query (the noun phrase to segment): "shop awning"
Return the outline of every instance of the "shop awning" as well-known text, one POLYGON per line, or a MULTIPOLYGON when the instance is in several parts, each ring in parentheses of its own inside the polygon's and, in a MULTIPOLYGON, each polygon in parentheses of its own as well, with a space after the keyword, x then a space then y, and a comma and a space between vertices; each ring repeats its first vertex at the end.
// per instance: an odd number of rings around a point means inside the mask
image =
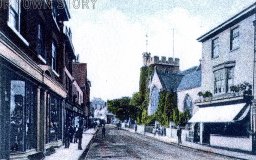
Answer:
POLYGON ((191 123, 201 122, 206 123, 219 123, 232 122, 241 120, 248 114, 249 110, 249 106, 244 103, 241 103, 237 104, 228 105, 209 107, 199 108, 199 109, 192 117, 188 122, 191 123))

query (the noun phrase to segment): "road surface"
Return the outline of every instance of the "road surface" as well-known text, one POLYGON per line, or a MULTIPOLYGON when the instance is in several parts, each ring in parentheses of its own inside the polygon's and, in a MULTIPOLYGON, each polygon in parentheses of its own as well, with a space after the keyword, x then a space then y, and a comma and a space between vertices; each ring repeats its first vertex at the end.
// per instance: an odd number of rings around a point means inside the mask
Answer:
POLYGON ((88 152, 85 159, 91 160, 102 159, 114 159, 118 160, 122 159, 137 160, 135 159, 160 160, 177 160, 175 159, 184 160, 227 160, 231 159, 231 158, 215 154, 197 150, 185 147, 179 146, 175 144, 169 144, 147 137, 143 135, 133 133, 123 130, 119 130, 115 127, 106 125, 106 138, 102 137, 101 127, 92 143, 88 152))

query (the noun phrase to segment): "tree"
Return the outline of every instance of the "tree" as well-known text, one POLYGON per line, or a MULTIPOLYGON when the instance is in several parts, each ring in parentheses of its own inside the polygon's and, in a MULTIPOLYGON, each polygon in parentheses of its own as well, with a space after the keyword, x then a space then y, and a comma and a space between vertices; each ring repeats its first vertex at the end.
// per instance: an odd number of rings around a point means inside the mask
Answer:
POLYGON ((128 97, 123 97, 119 99, 109 100, 107 102, 109 111, 110 111, 114 114, 115 114, 117 118, 123 121, 129 119, 129 118, 136 119, 137 115, 138 109, 136 106, 130 105, 130 103, 131 99, 128 97))

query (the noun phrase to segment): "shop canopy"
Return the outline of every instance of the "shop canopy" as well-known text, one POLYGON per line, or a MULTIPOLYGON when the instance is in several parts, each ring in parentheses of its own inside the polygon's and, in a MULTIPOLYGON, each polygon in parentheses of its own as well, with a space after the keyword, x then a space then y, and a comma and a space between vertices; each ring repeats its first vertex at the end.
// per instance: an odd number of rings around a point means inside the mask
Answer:
POLYGON ((200 108, 199 109, 192 117, 188 122, 191 123, 201 122, 206 123, 222 123, 239 121, 246 117, 247 114, 249 113, 250 107, 244 103, 238 103, 240 104, 236 104, 219 106, 208 107, 200 108))

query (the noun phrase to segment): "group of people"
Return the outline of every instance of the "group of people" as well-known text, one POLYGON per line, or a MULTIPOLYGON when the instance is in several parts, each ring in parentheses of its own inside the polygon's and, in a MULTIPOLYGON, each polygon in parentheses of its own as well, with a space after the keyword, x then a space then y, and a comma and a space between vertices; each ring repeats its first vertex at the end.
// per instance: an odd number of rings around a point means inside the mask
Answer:
POLYGON ((82 150, 82 145, 81 147, 82 139, 83 131, 83 127, 81 126, 77 127, 79 126, 67 126, 65 129, 65 135, 64 133, 65 143, 65 148, 69 148, 71 142, 72 143, 78 143, 78 149, 81 150, 82 150))
POLYGON ((154 127, 152 132, 153 132, 154 135, 158 134, 159 135, 163 135, 163 129, 160 125, 160 127, 154 127))

